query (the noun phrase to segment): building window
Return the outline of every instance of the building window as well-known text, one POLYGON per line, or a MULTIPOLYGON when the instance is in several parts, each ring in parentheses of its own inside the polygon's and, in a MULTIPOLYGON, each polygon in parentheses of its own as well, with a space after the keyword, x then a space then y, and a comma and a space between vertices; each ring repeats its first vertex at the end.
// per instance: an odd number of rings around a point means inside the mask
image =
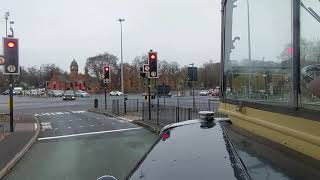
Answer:
POLYGON ((292 24, 292 11, 291 0, 262 0, 258 1, 252 0, 242 0, 232 1, 228 0, 226 5, 225 28, 225 39, 224 72, 226 88, 226 99, 256 102, 265 104, 290 105, 292 78, 292 24))
POLYGON ((301 29, 300 38, 300 52, 301 74, 301 84, 300 106, 310 109, 315 109, 320 110, 320 33, 320 2, 317 0, 301 0, 300 13, 301 29))

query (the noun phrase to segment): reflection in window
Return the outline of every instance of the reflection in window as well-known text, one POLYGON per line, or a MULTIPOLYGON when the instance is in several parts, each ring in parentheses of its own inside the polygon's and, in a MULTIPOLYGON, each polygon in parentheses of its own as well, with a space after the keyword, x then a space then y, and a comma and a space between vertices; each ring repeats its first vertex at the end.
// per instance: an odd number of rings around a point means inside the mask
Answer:
POLYGON ((291 28, 291 0, 262 0, 258 1, 250 0, 238 0, 236 1, 228 1, 226 8, 225 63, 226 95, 227 99, 233 99, 266 103, 274 103, 287 105, 290 99, 292 64, 292 54, 293 50, 291 44, 292 29, 291 28))
POLYGON ((301 0, 301 34, 300 45, 301 53, 300 51, 301 73, 301 94, 300 99, 301 105, 307 108, 320 109, 320 32, 320 2, 317 0, 301 0))

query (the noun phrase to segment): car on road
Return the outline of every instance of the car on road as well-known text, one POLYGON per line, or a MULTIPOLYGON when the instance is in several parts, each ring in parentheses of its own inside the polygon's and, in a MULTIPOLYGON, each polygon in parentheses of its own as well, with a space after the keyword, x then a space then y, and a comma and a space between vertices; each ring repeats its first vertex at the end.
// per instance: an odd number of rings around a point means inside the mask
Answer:
MULTIPOLYGON (((230 118, 214 118, 214 112, 208 111, 203 111, 199 113, 201 118, 199 119, 170 124, 162 128, 158 139, 148 152, 138 163, 132 170, 126 179, 133 180, 139 180, 150 179, 155 180, 170 179, 210 179, 243 180, 249 180, 250 177, 245 166, 238 155, 224 127, 231 124, 230 118)), ((102 180, 109 178, 110 179, 116 179, 110 175, 99 178, 102 180)))
POLYGON ((81 90, 79 90, 75 92, 76 97, 90 97, 90 94, 85 91, 81 90))
POLYGON ((112 91, 108 94, 111 96, 119 96, 123 95, 123 93, 119 91, 112 91))
POLYGON ((75 99, 75 95, 74 91, 70 90, 68 90, 64 92, 63 97, 62 95, 63 100, 75 100, 76 98, 75 99))
POLYGON ((208 96, 209 95, 209 91, 207 90, 204 90, 200 91, 199 95, 202 96, 208 96))
POLYGON ((48 96, 51 97, 62 97, 63 95, 63 91, 57 90, 52 90, 48 92, 48 96))

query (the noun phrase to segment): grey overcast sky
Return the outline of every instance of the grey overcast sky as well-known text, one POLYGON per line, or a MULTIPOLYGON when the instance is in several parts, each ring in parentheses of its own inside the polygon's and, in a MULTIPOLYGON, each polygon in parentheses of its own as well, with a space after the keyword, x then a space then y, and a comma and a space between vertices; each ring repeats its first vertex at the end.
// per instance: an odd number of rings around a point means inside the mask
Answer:
POLYGON ((131 62, 135 56, 146 54, 149 49, 158 50, 160 60, 177 61, 181 66, 194 62, 198 65, 211 59, 216 63, 220 58, 220 0, 1 0, 0 8, 1 18, 0 22, 1 36, 5 36, 5 21, 3 17, 6 11, 10 11, 10 20, 14 21, 15 36, 20 39, 20 61, 22 66, 30 66, 48 63, 54 63, 67 71, 73 58, 79 62, 79 69, 83 68, 87 57, 106 52, 112 53, 120 58, 120 24, 116 21, 118 17, 125 18, 123 26, 123 42, 124 62, 131 62))

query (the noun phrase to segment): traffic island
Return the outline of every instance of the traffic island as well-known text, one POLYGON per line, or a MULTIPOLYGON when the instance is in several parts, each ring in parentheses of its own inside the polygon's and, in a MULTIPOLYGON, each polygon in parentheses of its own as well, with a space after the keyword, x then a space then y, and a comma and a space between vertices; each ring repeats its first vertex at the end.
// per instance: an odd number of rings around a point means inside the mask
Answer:
POLYGON ((142 120, 142 118, 141 117, 132 115, 116 116, 109 112, 105 110, 101 109, 90 109, 89 112, 92 112, 105 115, 109 117, 113 117, 128 121, 132 123, 143 127, 157 134, 159 134, 162 128, 162 126, 158 125, 155 123, 151 121, 142 120))
POLYGON ((0 152, 1 156, 0 161, 0 179, 2 179, 5 175, 9 173, 10 171, 15 165, 26 153, 36 141, 40 131, 40 125, 37 119, 30 115, 26 115, 21 118, 15 119, 15 131, 11 133, 12 132, 6 132, 6 136, 0 139, 0 152))

